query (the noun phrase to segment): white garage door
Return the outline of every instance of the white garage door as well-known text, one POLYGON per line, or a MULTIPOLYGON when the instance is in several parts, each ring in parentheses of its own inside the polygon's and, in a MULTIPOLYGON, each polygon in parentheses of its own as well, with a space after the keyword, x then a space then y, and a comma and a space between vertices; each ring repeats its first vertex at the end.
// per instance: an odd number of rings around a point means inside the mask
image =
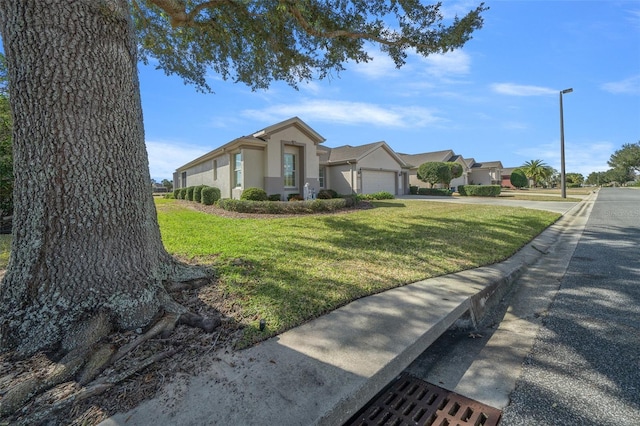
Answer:
POLYGON ((395 195, 396 193, 396 172, 380 171, 374 171, 362 170, 362 194, 368 194, 385 191, 395 195))

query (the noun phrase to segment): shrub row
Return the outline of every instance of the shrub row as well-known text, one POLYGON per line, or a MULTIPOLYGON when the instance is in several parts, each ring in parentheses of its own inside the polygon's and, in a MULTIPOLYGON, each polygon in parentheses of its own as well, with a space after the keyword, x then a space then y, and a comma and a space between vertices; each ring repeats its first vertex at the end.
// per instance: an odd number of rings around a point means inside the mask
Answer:
POLYGON ((173 190, 173 193, 165 198, 183 199, 189 201, 195 201, 207 205, 212 205, 222 197, 219 188, 214 187, 210 187, 206 185, 198 185, 200 186, 195 186, 173 190))
POLYGON ((423 195, 444 196, 449 196, 453 193, 450 189, 442 188, 420 188, 416 191, 418 195, 423 195))
POLYGON ((462 196, 476 196, 495 197, 500 195, 501 191, 500 185, 459 185, 458 188, 458 193, 462 196))
POLYGON ((218 201, 218 206, 225 210, 243 213, 282 214, 296 214, 326 212, 333 212, 348 207, 354 203, 347 198, 337 198, 339 199, 320 200, 320 199, 296 202, 268 201, 260 201, 229 199, 222 199, 218 201))
POLYGON ((394 195, 386 191, 381 191, 379 192, 370 194, 366 194, 360 195, 361 199, 370 200, 379 200, 394 199, 395 197, 394 195))

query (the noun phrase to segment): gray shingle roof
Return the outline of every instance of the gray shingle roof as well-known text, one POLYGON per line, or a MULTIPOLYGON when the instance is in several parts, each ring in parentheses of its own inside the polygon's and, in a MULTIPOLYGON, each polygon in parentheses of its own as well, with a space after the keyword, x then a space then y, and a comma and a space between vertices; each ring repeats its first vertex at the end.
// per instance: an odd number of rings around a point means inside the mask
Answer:
POLYGON ((398 156, 408 164, 415 168, 419 167, 422 164, 428 162, 446 162, 455 155, 453 150, 445 150, 441 151, 417 154, 398 154, 398 156))

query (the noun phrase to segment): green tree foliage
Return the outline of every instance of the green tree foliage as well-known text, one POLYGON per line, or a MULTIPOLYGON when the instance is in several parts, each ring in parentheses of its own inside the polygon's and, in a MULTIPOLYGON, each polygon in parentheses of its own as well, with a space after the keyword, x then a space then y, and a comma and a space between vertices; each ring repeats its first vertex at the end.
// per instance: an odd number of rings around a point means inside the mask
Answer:
POLYGON ((593 172, 588 175, 588 176, 585 182, 586 184, 591 185, 603 185, 607 183, 605 176, 606 172, 593 172))
POLYGON ((448 184, 451 180, 451 170, 447 163, 441 162, 426 162, 419 166, 417 173, 417 177, 422 181, 428 183, 433 187, 435 184, 440 183, 448 184))
POLYGON ((565 177, 566 181, 567 184, 573 186, 579 186, 583 184, 585 180, 584 176, 582 174, 578 173, 566 173, 565 177))
POLYGON ((608 163, 613 169, 622 169, 631 170, 640 173, 640 141, 636 143, 623 144, 622 148, 616 151, 612 154, 608 163))
POLYGON ((549 168, 543 160, 538 159, 532 160, 526 162, 520 167, 524 172, 527 178, 532 181, 534 187, 537 187, 540 183, 544 182, 547 178, 551 177, 553 169, 549 168))
POLYGON ((449 187, 451 180, 461 177, 463 173, 463 167, 459 163, 453 162, 446 162, 445 164, 449 167, 450 173, 450 180, 445 183, 447 187, 449 187))
POLYGON ((173 182, 167 179, 163 179, 161 183, 163 187, 165 187, 169 193, 170 192, 173 190, 173 182))
POLYGON ((6 68, 5 57, 0 52, 0 217, 11 215, 13 210, 13 169, 12 146, 12 119, 9 100, 6 91, 6 68))
POLYGON ((514 170, 513 171, 510 176, 510 181, 513 186, 520 189, 521 188, 526 187, 528 183, 528 181, 527 177, 522 169, 518 168, 514 170))
POLYGON ((620 167, 610 169, 603 174, 607 184, 615 183, 619 185, 622 185, 629 181, 633 180, 634 177, 631 169, 627 169, 620 167))
POLYGON ((282 80, 294 86, 299 82, 318 77, 322 78, 344 69, 343 64, 349 61, 366 62, 371 58, 365 49, 368 42, 375 42, 400 68, 405 62, 409 48, 424 56, 434 53, 443 53, 461 47, 483 23, 481 14, 486 8, 481 4, 461 18, 456 18, 448 25, 442 22, 440 4, 430 5, 416 1, 390 2, 385 0, 357 1, 215 2, 200 0, 181 1, 161 0, 136 1, 133 12, 139 38, 142 58, 145 62, 152 57, 158 59, 158 66, 168 74, 177 74, 203 91, 210 91, 205 79, 211 68, 221 78, 245 83, 254 89, 267 88, 272 80, 282 80))

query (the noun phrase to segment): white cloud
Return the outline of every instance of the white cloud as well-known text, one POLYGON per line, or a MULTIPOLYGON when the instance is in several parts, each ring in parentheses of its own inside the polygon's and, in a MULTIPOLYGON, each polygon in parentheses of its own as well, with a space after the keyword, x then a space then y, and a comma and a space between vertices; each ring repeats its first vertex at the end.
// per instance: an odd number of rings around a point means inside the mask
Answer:
POLYGON ((640 74, 617 82, 612 82, 606 83, 601 86, 603 90, 611 93, 618 94, 640 94, 640 74))
POLYGON ((158 180, 167 179, 172 180, 173 173, 177 168, 198 157, 208 152, 205 148, 179 142, 159 141, 146 141, 146 145, 148 153, 150 174, 152 178, 158 180))
POLYGON ((558 94, 560 91, 553 89, 544 87, 528 85, 522 85, 511 83, 495 83, 491 85, 491 89, 495 92, 500 94, 516 96, 541 96, 554 94, 558 94))
POLYGON ((456 50, 442 54, 433 54, 422 58, 422 61, 427 65, 426 72, 429 74, 438 77, 445 77, 453 75, 465 75, 469 73, 471 61, 470 56, 461 50, 456 50))
POLYGON ((369 103, 330 100, 310 100, 295 104, 287 104, 273 105, 261 110, 246 110, 241 114, 267 122, 272 122, 293 116, 300 116, 303 120, 320 121, 352 125, 372 125, 382 127, 421 127, 443 120, 436 116, 436 111, 421 107, 391 106, 387 107, 369 103))
POLYGON ((398 70, 393 60, 386 54, 378 50, 371 49, 368 53, 372 59, 368 62, 363 62, 353 65, 351 69, 356 72, 361 74, 370 79, 378 79, 390 77, 395 73, 397 74, 398 70))

